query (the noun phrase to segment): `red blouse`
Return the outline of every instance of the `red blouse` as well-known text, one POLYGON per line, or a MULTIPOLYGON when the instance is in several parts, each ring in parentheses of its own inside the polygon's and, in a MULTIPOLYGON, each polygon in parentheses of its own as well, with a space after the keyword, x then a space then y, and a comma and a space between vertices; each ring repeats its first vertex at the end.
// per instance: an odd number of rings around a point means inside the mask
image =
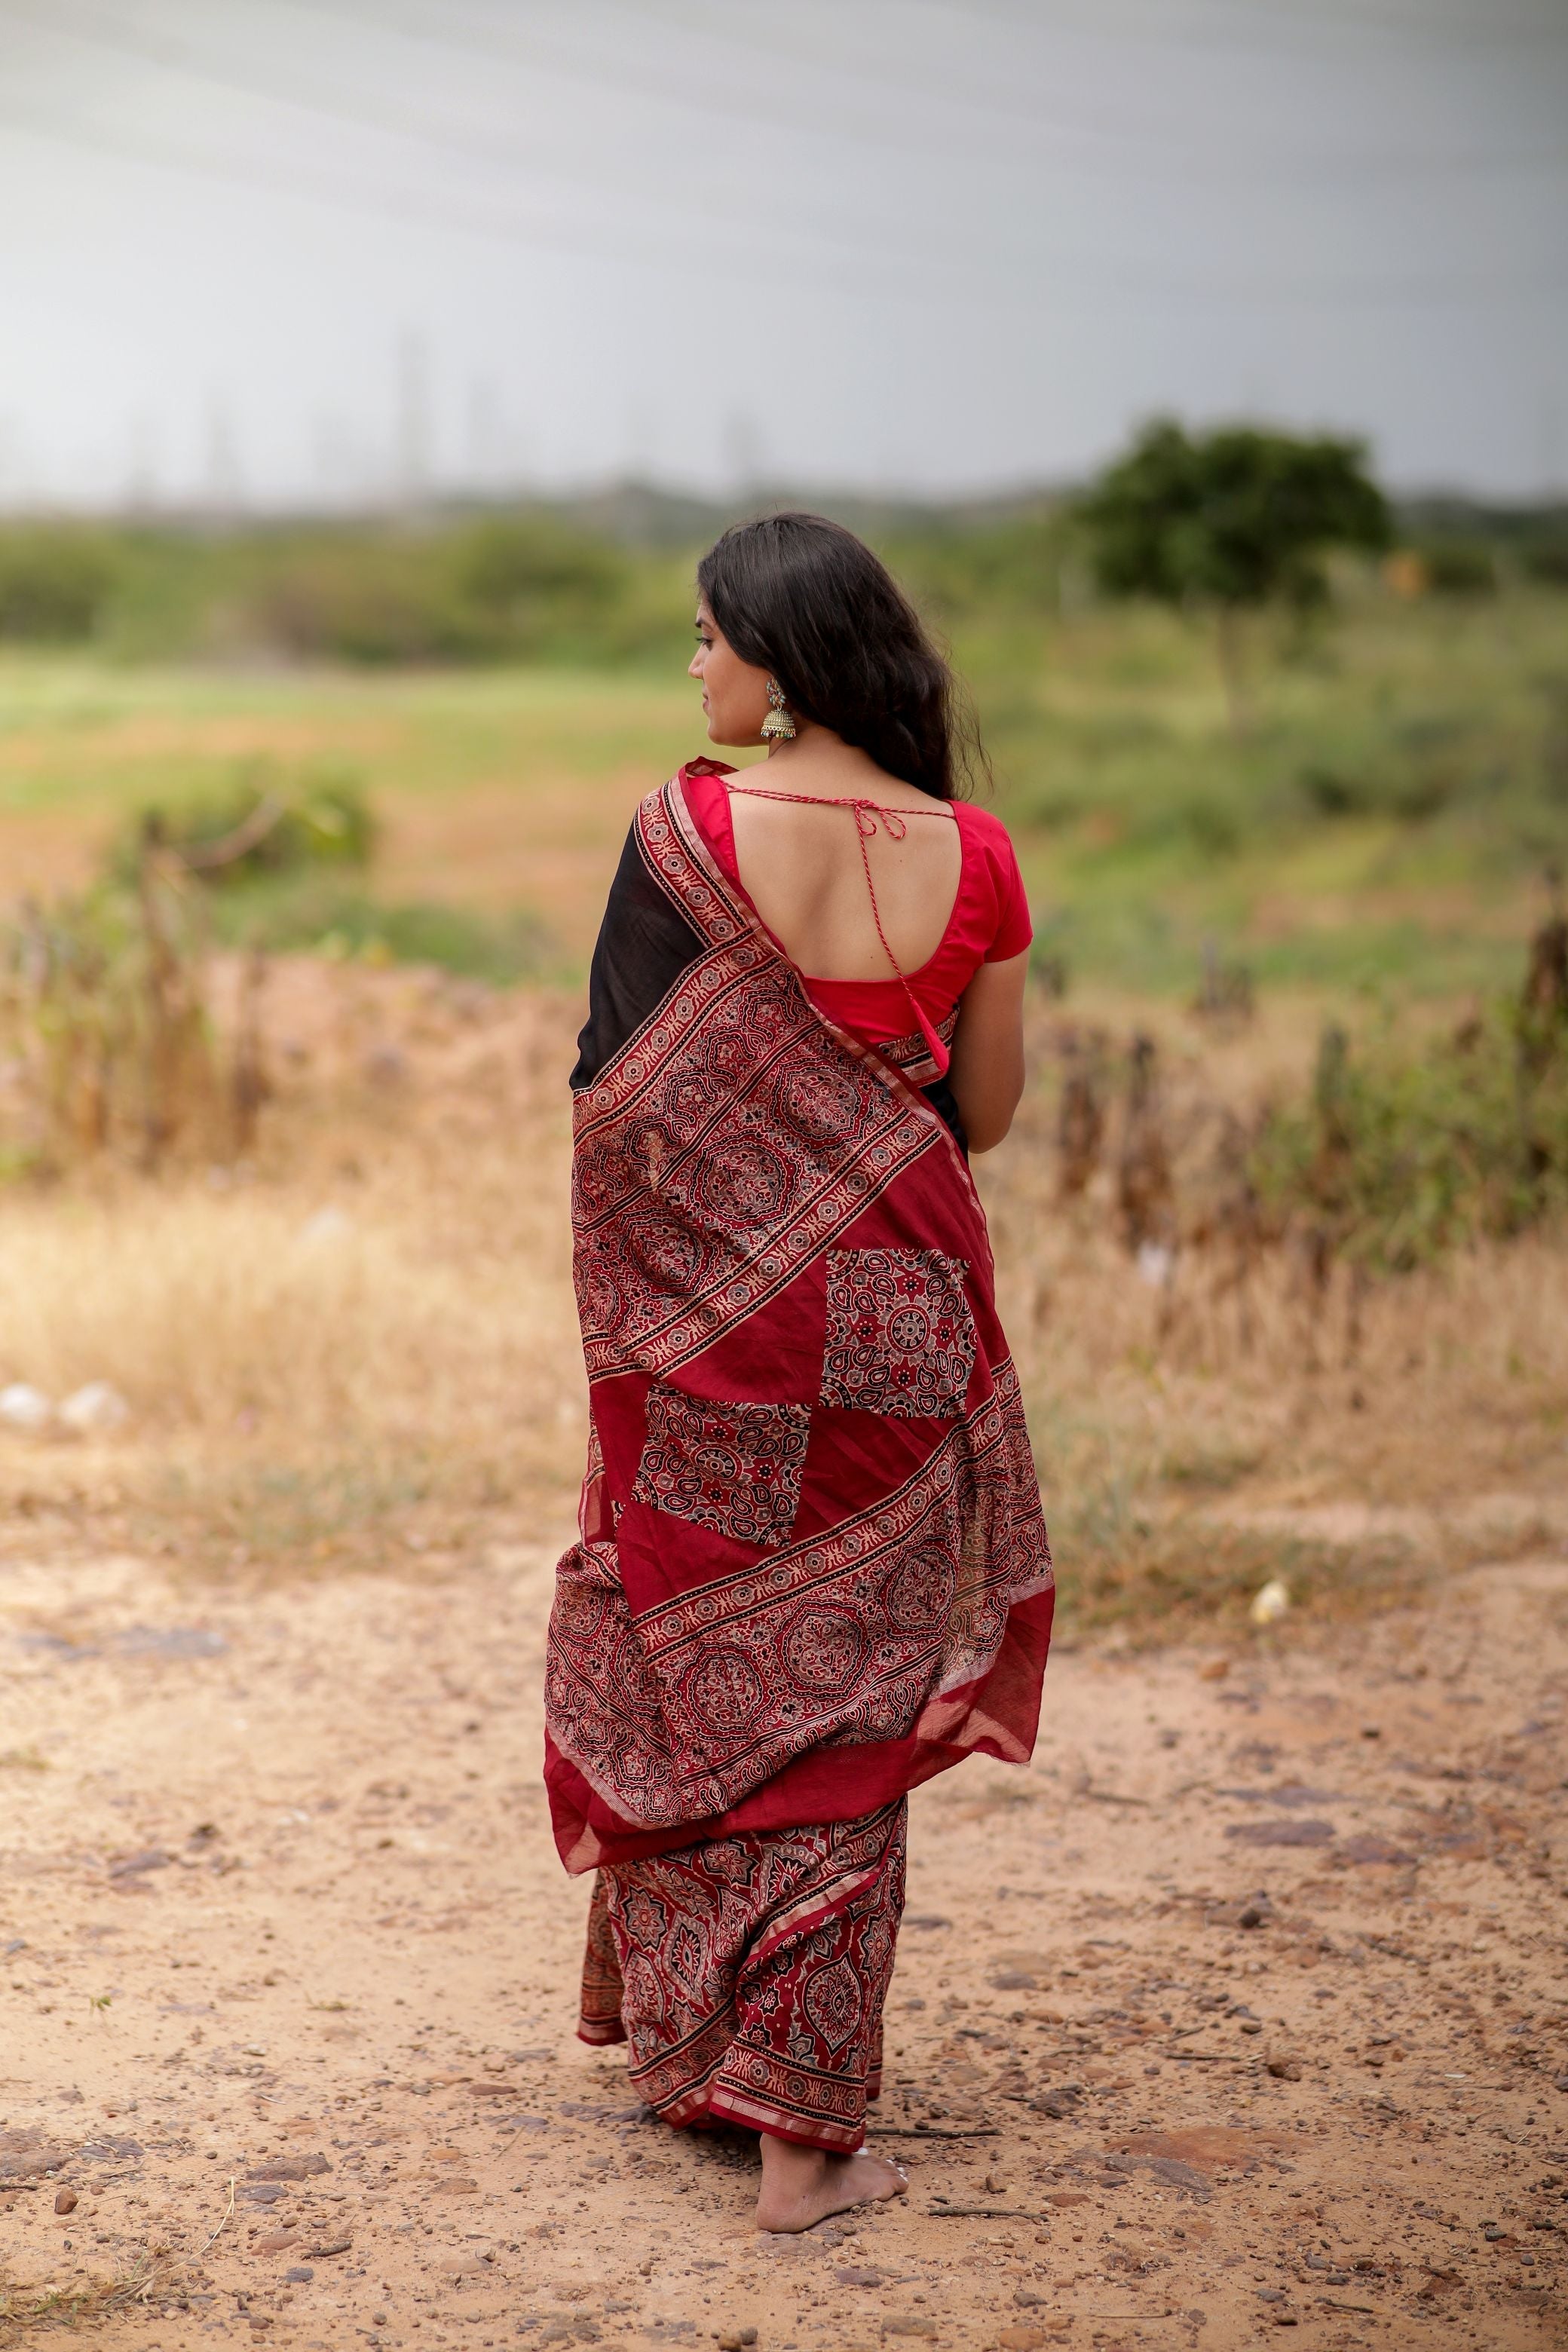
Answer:
MULTIPOLYGON (((961 868, 956 896, 942 938, 925 963, 905 976, 923 1015, 938 1030, 947 1021, 982 962, 1009 960, 1026 949, 1034 936, 1024 887, 1010 838, 999 819, 966 802, 947 803, 960 828, 961 868)), ((837 980, 801 975, 812 1001, 833 1023, 875 1046, 904 1036, 911 1027, 910 1001, 900 980, 837 980)), ((725 776, 736 772, 702 761, 682 771, 688 803, 714 858, 731 883, 742 888, 725 776)))

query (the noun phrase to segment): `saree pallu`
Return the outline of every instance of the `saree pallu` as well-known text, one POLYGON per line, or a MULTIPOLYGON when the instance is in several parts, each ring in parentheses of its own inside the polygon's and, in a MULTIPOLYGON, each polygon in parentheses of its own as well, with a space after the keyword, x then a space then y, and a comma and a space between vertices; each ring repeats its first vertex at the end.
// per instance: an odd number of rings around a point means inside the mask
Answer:
MULTIPOLYGON (((814 1006, 792 964, 710 855, 677 778, 639 807, 605 914, 574 1088, 574 1270, 590 1389, 590 1436, 576 1542, 559 1564, 546 1666, 546 1778, 557 1844, 568 1871, 602 1871, 585 1990, 590 2027, 607 2026, 615 1961, 634 2059, 674 2121, 687 2121, 690 2084, 711 2081, 737 2116, 758 1968, 797 1935, 786 1847, 898 1814, 901 1885, 902 1801, 913 1787, 974 1751, 1023 1762, 1035 1739, 1053 1598, 1050 1557, 1016 1375, 997 1318, 985 1218, 951 1124, 896 1063, 837 1028, 814 1006), (633 1907, 646 1895, 670 1916, 667 1984, 707 1985, 695 2008, 650 2004, 633 1907), (721 2018, 736 2058, 709 2066, 721 2018), (723 1875, 750 1856, 744 1904, 723 1875)), ((862 2079, 870 2082, 879 1943, 851 1938, 823 1965, 857 1975, 868 2025, 862 2079)), ((821 1862, 831 1917, 851 1902, 830 1836, 821 1862)), ((785 2007, 805 2048, 805 1973, 785 2007)), ((833 2138, 826 2111, 795 2135, 847 2146, 833 2138)))

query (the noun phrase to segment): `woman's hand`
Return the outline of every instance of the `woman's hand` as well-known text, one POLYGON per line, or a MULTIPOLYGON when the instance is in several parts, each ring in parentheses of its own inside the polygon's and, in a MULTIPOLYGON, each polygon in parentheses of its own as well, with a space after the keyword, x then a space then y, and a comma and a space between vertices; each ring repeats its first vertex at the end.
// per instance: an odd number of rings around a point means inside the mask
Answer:
POLYGON ((961 999, 958 1024, 952 1050, 949 1081, 960 1112, 972 1154, 990 1150, 1006 1136, 1025 1086, 1022 1007, 1029 958, 1027 950, 1007 960, 982 964, 961 999))

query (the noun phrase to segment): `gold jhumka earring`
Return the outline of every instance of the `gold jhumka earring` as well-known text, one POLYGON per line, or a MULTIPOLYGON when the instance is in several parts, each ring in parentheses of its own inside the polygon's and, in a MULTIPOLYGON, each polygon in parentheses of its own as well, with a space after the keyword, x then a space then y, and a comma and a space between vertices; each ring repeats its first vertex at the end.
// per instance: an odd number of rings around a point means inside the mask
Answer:
POLYGON ((767 680, 767 692, 770 708, 762 724, 761 733, 763 739, 783 740, 795 740, 797 730, 786 706, 784 691, 777 679, 770 676, 767 680))

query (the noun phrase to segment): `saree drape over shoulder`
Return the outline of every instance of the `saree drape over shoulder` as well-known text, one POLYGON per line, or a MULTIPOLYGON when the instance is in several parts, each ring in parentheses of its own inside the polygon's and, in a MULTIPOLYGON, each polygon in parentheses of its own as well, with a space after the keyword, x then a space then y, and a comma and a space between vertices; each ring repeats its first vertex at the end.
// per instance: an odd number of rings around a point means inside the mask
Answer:
POLYGON ((1024 1761, 1036 1732, 1053 1598, 1049 1552, 1016 1376, 997 1318, 985 1219, 949 1118, 892 1059, 833 1025, 708 847, 686 802, 682 772, 638 809, 605 917, 574 1088, 574 1276, 590 1387, 591 1427, 578 1540, 561 1561, 548 1643, 546 1775, 558 1847, 569 1872, 600 1868, 584 1990, 587 2039, 631 2038, 634 2077, 671 2121, 734 2118, 826 2146, 858 2146, 901 1897, 905 1796, 971 1751, 1024 1761))

